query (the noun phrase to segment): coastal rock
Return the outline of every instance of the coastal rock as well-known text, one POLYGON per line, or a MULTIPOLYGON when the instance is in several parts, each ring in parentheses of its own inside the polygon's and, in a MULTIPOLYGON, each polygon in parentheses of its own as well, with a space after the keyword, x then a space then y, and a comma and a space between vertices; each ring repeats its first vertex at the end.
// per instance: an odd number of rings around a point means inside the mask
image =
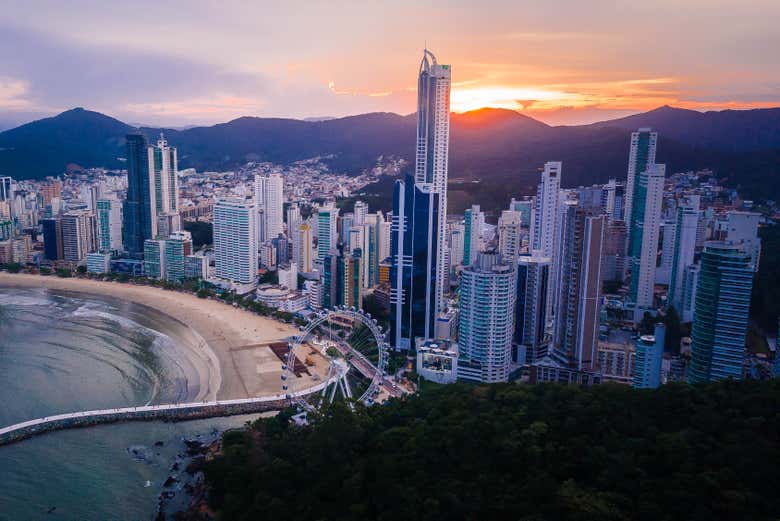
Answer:
POLYGON ((180 481, 178 478, 173 475, 170 475, 166 480, 163 485, 163 487, 168 488, 172 486, 180 481))
POLYGON ((188 474, 193 475, 198 472, 202 470, 205 462, 205 457, 200 456, 193 459, 187 466, 185 470, 188 474))

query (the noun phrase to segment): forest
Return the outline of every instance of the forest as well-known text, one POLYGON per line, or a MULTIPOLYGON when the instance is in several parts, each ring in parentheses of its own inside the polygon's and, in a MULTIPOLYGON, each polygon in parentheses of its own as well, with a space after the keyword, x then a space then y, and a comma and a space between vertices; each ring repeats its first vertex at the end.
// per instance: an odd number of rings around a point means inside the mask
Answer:
MULTIPOLYGON (((225 433, 222 454, 206 465, 209 505, 221 520, 508 520, 777 520, 780 515, 780 497, 777 493, 777 464, 780 460, 780 380, 712 383, 700 386, 675 383, 650 391, 612 384, 584 388, 548 384, 533 386, 510 384, 486 386, 462 385, 440 386, 424 393, 370 408, 337 404, 309 417, 309 425, 301 427, 289 422, 293 409, 255 423, 247 429, 225 433)), ((195 512, 181 519, 201 519, 195 512)))

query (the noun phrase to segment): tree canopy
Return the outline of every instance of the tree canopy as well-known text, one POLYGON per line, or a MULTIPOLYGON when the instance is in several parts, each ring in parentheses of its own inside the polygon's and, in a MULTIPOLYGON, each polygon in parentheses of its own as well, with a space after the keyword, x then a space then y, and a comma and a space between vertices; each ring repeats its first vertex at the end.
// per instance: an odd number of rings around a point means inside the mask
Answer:
POLYGON ((357 405, 355 412, 338 403, 311 419, 307 428, 288 423, 291 411, 257 422, 251 429, 225 434, 223 454, 205 467, 210 501, 219 519, 244 520, 462 520, 650 520, 779 519, 780 497, 776 492, 777 463, 780 458, 780 381, 730 381, 699 386, 672 383, 655 390, 636 390, 616 383, 583 389, 572 386, 546 385, 443 386, 427 393, 368 408, 357 405))

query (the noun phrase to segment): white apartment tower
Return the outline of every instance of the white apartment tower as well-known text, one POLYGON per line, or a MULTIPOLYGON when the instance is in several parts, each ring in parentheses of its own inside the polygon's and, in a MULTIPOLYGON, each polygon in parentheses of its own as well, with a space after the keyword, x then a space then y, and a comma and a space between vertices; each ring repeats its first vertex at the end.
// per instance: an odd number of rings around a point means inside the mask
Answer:
POLYGON ((213 235, 215 262, 215 276, 240 289, 250 289, 257 283, 258 251, 256 232, 256 211, 254 203, 238 199, 218 199, 214 206, 213 235))
POLYGON ((509 210, 503 210, 498 222, 498 240, 499 250, 505 260, 512 263, 516 262, 519 256, 522 245, 522 217, 520 212, 509 210))
POLYGON ((637 181, 638 176, 648 169, 651 165, 655 164, 658 134, 649 128, 640 128, 637 132, 632 132, 631 139, 626 185, 625 190, 624 219, 628 225, 629 229, 629 235, 627 243, 627 250, 631 251, 631 228, 634 221, 633 211, 634 211, 634 200, 637 181))
POLYGON ((532 242, 532 251, 540 252, 543 257, 553 258, 555 254, 556 234, 558 229, 559 209, 559 195, 561 180, 562 162, 547 162, 541 174, 541 180, 537 190, 536 207, 534 211, 532 242))
POLYGON ((503 261, 500 254, 495 252, 480 252, 472 265, 464 268, 461 274, 460 301, 460 314, 458 320, 458 338, 460 353, 458 369, 458 378, 489 383, 507 381, 511 362, 512 342, 514 334, 516 290, 517 277, 515 266, 503 261))
POLYGON ((425 48, 419 71, 418 85, 417 130, 415 165, 415 184, 430 184, 433 191, 438 194, 438 212, 436 265, 435 309, 440 312, 445 304, 444 298, 447 275, 446 255, 447 193, 450 119, 450 104, 451 70, 449 65, 439 64, 433 54, 425 48))
POLYGON ((148 155, 150 179, 155 197, 155 209, 157 214, 177 213, 179 209, 179 190, 177 158, 177 148, 169 146, 162 133, 155 147, 150 145, 148 155))
POLYGON ((652 310, 653 304, 656 262, 657 257, 659 233, 663 200, 663 192, 665 176, 665 164, 653 164, 645 171, 638 175, 634 188, 634 197, 635 203, 633 211, 634 217, 631 228, 630 246, 629 255, 632 259, 631 282, 629 292, 629 300, 634 303, 634 321, 640 321, 645 311, 652 310))
POLYGON ((283 204, 284 200, 283 191, 283 176, 277 172, 266 175, 256 175, 254 185, 254 195, 256 210, 259 217, 258 224, 258 244, 277 238, 279 234, 283 232, 283 204))

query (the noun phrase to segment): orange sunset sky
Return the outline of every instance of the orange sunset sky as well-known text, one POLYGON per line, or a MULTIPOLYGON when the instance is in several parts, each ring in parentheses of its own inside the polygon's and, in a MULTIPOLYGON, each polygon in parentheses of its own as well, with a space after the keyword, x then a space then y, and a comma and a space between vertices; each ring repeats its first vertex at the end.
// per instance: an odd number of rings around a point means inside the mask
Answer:
POLYGON ((101 111, 129 122, 172 125, 211 124, 244 115, 295 117, 341 116, 373 111, 413 112, 415 104, 416 72, 424 45, 453 68, 452 109, 460 112, 487 106, 515 109, 551 124, 578 124, 630 114, 667 104, 702 110, 780 106, 780 33, 780 4, 777 0, 608 2, 599 0, 528 2, 523 1, 377 2, 170 2, 126 3, 33 1, 4 6, 0 19, 0 117, 17 123, 77 106, 101 111))

